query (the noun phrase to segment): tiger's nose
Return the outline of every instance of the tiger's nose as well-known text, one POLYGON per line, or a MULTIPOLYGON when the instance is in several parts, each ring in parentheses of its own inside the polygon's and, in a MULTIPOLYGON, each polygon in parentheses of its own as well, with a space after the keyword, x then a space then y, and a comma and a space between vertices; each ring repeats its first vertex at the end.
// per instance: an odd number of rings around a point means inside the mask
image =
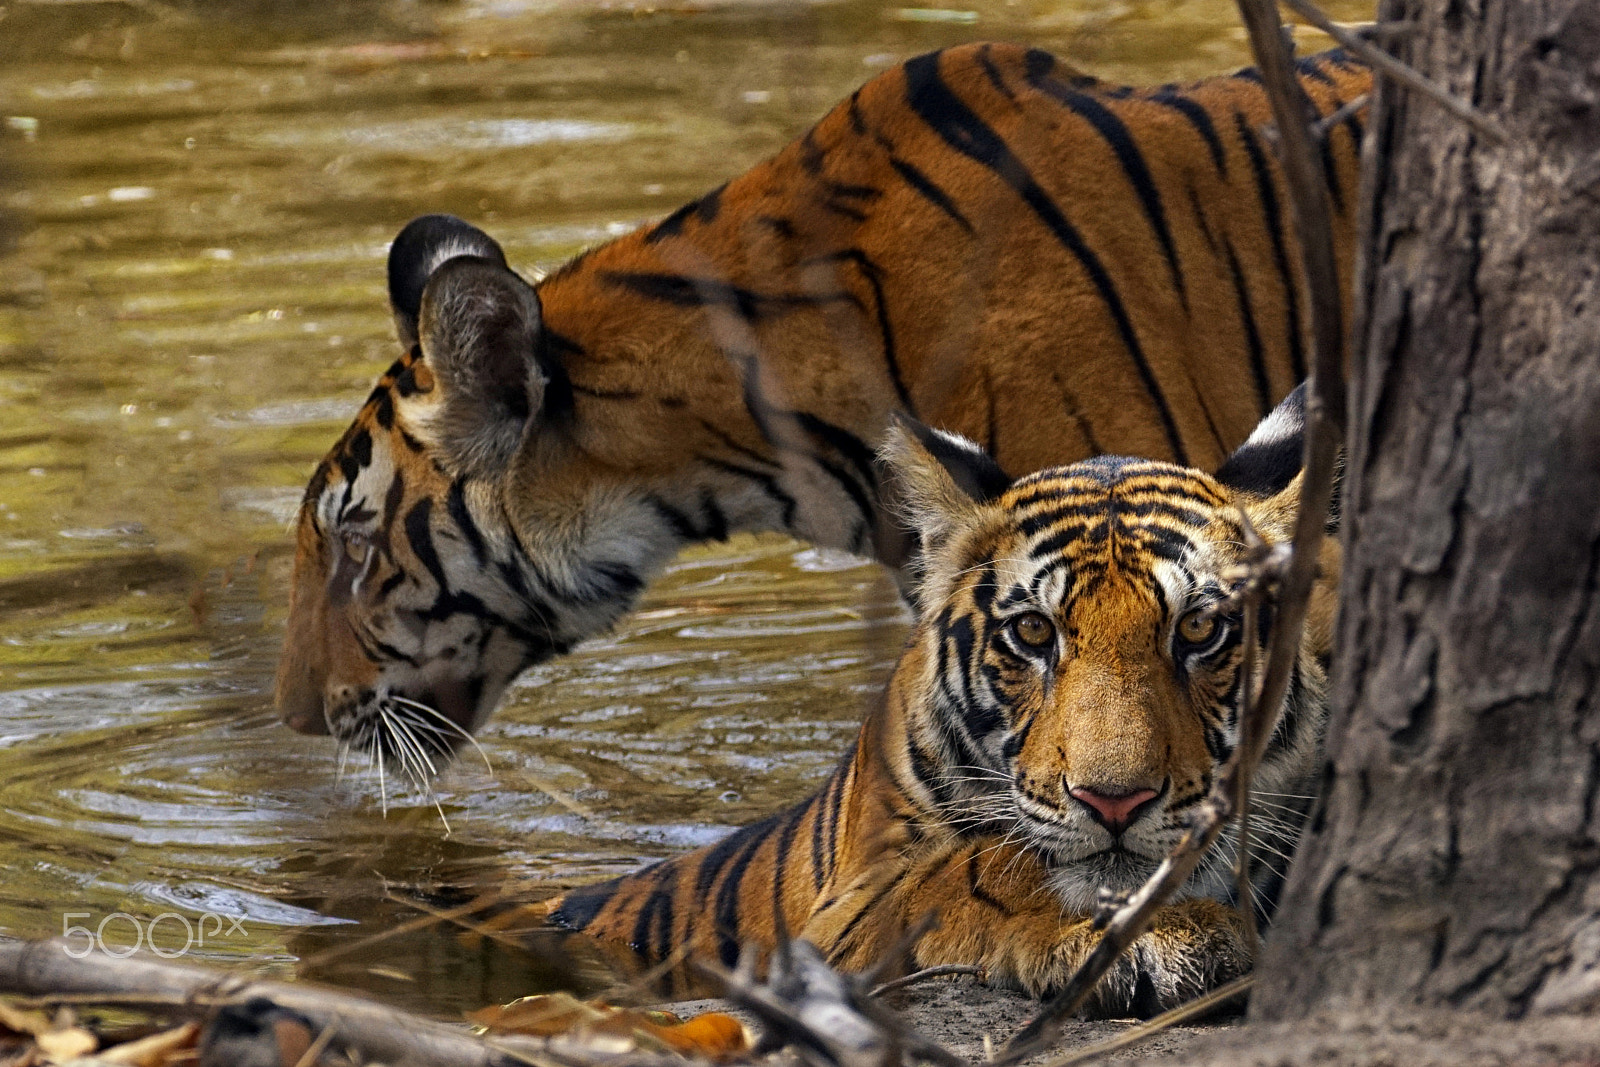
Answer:
POLYGON ((1127 792, 1099 791, 1085 787, 1074 787, 1069 790, 1069 795, 1085 807, 1092 818, 1115 836, 1119 836, 1135 821, 1151 809, 1151 804, 1159 795, 1155 789, 1143 788, 1127 792))

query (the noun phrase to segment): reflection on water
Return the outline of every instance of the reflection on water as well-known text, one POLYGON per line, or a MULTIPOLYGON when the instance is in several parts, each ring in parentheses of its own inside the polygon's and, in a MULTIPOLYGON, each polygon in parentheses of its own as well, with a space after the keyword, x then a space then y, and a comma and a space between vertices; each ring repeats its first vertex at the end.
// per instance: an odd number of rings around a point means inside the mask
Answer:
MULTIPOLYGON (((554 985, 599 982, 580 962, 467 942, 438 927, 356 945, 476 892, 514 887, 535 894, 713 839, 728 827, 799 798, 841 753, 897 651, 905 616, 889 583, 874 568, 787 542, 747 539, 686 555, 617 633, 522 678, 481 739, 491 767, 463 758, 428 799, 356 767, 339 779, 333 747, 276 725, 267 698, 284 612, 290 547, 286 530, 308 472, 393 355, 381 267, 388 239, 414 214, 450 210, 491 228, 518 267, 537 276, 582 249, 663 213, 779 147, 875 70, 930 47, 988 37, 1036 42, 1102 76, 1138 82, 1191 77, 1243 63, 1244 41, 1224 0, 999 0, 945 5, 950 14, 866 1, 594 5, 561 0, 191 2, 0 6, 0 799, 0 932, 41 936, 86 923, 115 948, 148 936, 161 949, 341 981, 445 1012, 554 985)), ((1340 16, 1362 18, 1371 4, 1340 2, 1340 16)))

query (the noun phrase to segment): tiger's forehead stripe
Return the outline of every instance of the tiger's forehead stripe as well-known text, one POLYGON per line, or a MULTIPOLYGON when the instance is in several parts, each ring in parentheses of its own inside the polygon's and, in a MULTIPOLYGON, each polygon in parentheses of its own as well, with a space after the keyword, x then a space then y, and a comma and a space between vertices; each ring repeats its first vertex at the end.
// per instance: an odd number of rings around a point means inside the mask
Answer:
POLYGON ((1164 564, 1187 567, 1228 499, 1210 479, 1171 465, 1144 461, 1101 459, 1064 470, 1042 472, 1019 481, 1001 501, 1012 514, 1011 527, 1023 542, 1009 555, 1025 566, 1004 598, 1008 603, 1031 597, 1047 601, 1087 594, 1115 570, 1130 576, 1154 577, 1164 564))

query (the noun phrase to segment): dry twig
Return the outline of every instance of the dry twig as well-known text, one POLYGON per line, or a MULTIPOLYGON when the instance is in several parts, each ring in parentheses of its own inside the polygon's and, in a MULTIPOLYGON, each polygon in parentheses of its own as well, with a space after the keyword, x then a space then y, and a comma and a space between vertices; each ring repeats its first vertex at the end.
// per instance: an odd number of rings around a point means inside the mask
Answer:
POLYGON ((961 975, 981 975, 985 971, 981 966, 958 964, 944 964, 927 967, 893 980, 882 983, 871 990, 869 996, 876 997, 934 978, 961 975))
POLYGON ((1338 25, 1309 0, 1281 0, 1286 5, 1381 74, 1435 102, 1449 113, 1467 123, 1487 139, 1498 144, 1506 143, 1506 134, 1495 122, 1468 104, 1426 78, 1408 65, 1395 58, 1362 36, 1338 25))
MULTIPOLYGON (((756 1015, 766 1031, 756 1053, 792 1046, 810 1067, 898 1067, 904 1056, 946 1067, 969 1067, 965 1060, 911 1030, 899 1016, 874 1000, 868 992, 875 979, 862 975, 844 975, 832 968, 809 942, 784 940, 771 956, 767 981, 756 979, 757 950, 747 946, 732 972, 710 961, 701 961, 700 968, 723 984, 725 998, 756 1015)), ((902 953, 892 951, 879 965, 891 965, 902 953)))

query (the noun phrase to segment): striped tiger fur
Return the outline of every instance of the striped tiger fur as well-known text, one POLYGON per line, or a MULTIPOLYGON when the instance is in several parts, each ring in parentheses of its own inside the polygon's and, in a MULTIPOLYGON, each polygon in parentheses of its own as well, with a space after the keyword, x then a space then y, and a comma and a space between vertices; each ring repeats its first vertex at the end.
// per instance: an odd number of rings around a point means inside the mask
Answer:
MULTIPOLYGON (((312 478, 304 497, 277 703, 288 724, 417 768, 483 722, 517 673, 612 625, 680 547, 742 531, 775 531, 902 565, 906 539, 882 521, 884 490, 872 446, 897 411, 981 441, 1007 470, 1031 470, 1103 453, 1138 454, 1211 468, 1305 373, 1305 322, 1280 172, 1259 131, 1270 110, 1254 71, 1153 90, 1103 85, 1024 47, 978 44, 917 57, 867 83, 777 156, 651 226, 586 253, 532 288, 512 272, 496 242, 458 219, 429 215, 404 228, 389 253, 390 291, 403 352, 312 478)), ((1360 123, 1353 115, 1335 124, 1323 147, 1345 269, 1350 259, 1360 123)), ((1300 82, 1324 115, 1368 89, 1370 74, 1337 51, 1300 61, 1300 82)))
MULTIPOLYGON (((872 964, 927 913, 940 923, 914 943, 914 964, 979 964, 991 979, 1042 995, 1060 986, 1100 938, 1090 922, 1101 887, 1129 891, 1143 882, 1183 833, 1235 742, 1243 649, 1241 615, 1206 613, 1229 589, 1247 550, 1242 514, 1270 544, 1289 539, 1298 492, 1302 394, 1297 389, 1214 477, 1165 462, 1102 457, 1008 481, 976 445, 936 431, 891 430, 886 455, 927 558, 916 594, 921 616, 879 704, 868 713, 854 749, 809 800, 704 849, 568 895, 547 906, 551 923, 664 960, 682 947, 731 965, 745 942, 770 948, 782 931, 794 931, 846 970, 872 964)), ((1089 1010, 1100 1015, 1148 1014, 1174 1006, 1249 969, 1251 957, 1227 859, 1214 856, 1101 985, 1089 1010)), ((1262 895, 1270 900, 1314 781, 1324 714, 1338 547, 1329 545, 1280 725, 1258 776, 1254 838, 1262 895)))

